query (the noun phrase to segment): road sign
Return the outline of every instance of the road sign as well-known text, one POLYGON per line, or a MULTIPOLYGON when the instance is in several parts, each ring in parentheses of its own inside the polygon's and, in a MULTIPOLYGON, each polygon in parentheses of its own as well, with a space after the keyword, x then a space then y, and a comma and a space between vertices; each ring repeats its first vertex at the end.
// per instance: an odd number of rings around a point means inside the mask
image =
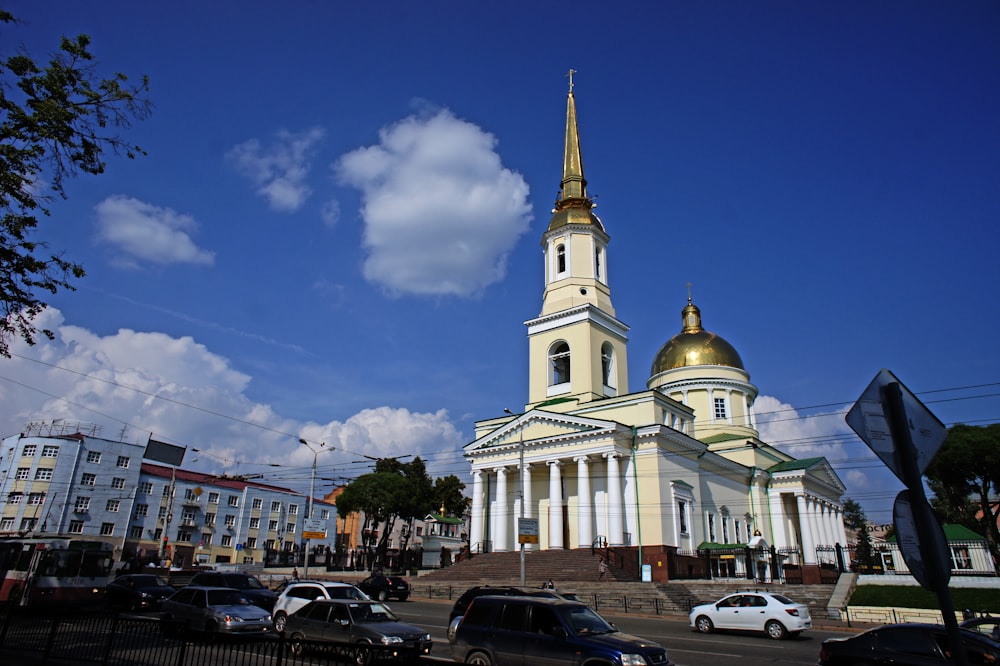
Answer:
POLYGON ((305 519, 304 522, 302 536, 303 539, 327 539, 327 529, 325 521, 318 519, 305 519))
POLYGON ((922 475, 947 436, 947 429, 888 369, 881 369, 845 417, 848 424, 897 477, 905 482, 904 473, 897 449, 894 443, 882 400, 882 389, 890 383, 898 383, 902 392, 904 409, 917 459, 918 469, 922 475))
POLYGON ((937 584, 947 586, 951 573, 947 566, 938 566, 924 555, 936 558, 938 563, 950 563, 950 553, 942 527, 934 514, 928 511, 924 520, 928 522, 928 528, 925 533, 931 536, 931 544, 922 544, 918 536, 918 532, 909 490, 903 490, 898 494, 893 507, 894 528, 898 544, 904 560, 914 578, 926 589, 935 589, 933 575, 939 575, 945 578, 937 584))
POLYGON ((523 518, 518 519, 518 543, 525 544, 539 544, 539 519, 523 518))

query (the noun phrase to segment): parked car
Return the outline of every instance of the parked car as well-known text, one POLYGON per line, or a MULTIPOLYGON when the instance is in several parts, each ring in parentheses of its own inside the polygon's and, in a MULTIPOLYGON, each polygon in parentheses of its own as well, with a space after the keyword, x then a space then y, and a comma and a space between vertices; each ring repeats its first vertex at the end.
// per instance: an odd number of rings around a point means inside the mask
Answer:
POLYGON ((468 589, 460 595, 454 604, 449 616, 449 625, 455 620, 455 618, 463 615, 468 607, 476 597, 490 595, 499 596, 526 595, 526 591, 516 587, 499 586, 495 587, 487 585, 475 586, 468 589))
POLYGON ((241 591, 230 588, 224 588, 197 586, 187 586, 162 601, 162 620, 165 633, 173 633, 179 630, 199 631, 227 634, 265 633, 271 630, 271 617, 268 611, 250 602, 241 591))
POLYGON ((549 589, 542 590, 537 590, 525 593, 527 596, 558 599, 573 601, 581 601, 577 595, 573 593, 563 592, 559 592, 549 589))
MULTIPOLYGON (((908 623, 881 626, 847 638, 827 639, 821 645, 818 666, 845 666, 864 663, 869 664, 892 664, 896 666, 928 666, 953 662, 945 625, 908 623)), ((968 629, 960 628, 968 665, 972 666, 984 664, 1000 664, 1000 644, 987 636, 968 629)))
POLYGON ((669 666, 671 662, 668 653, 663 646, 639 637, 622 633, 583 603, 539 597, 509 596, 479 596, 473 600, 449 637, 453 659, 461 663, 482 665, 559 663, 588 664, 620 664, 624 666, 669 666))
POLYGON ((1000 641, 1000 617, 985 616, 968 619, 960 623, 961 627, 986 635, 994 641, 1000 641))
POLYGON ((432 646, 431 634, 424 629, 403 622, 382 602, 370 600, 353 600, 319 599, 309 603, 297 612, 286 617, 285 631, 289 636, 291 651, 297 656, 301 656, 313 641, 328 643, 338 647, 353 646, 353 655, 357 664, 365 664, 383 657, 411 661, 430 653, 432 646))
POLYGON ((240 590, 250 602, 269 611, 273 608, 278 595, 265 586, 253 575, 237 572, 201 571, 193 576, 189 584, 198 586, 225 587, 240 590))
POLYGON ((288 616, 298 611, 311 601, 319 599, 336 599, 369 600, 368 596, 354 585, 341 582, 309 581, 294 581, 280 585, 277 591, 278 597, 272 613, 274 627, 277 632, 285 631, 285 622, 288 616))
POLYGON ((774 639, 782 639, 812 628, 811 618, 808 607, 779 594, 766 592, 745 592, 728 595, 713 603, 696 606, 690 612, 689 617, 690 625, 701 633, 709 633, 716 630, 737 630, 761 632, 774 639))
POLYGON ((401 577, 376 574, 368 577, 356 585, 371 598, 383 601, 391 598, 395 598, 401 601, 405 601, 408 597, 410 593, 410 587, 407 581, 401 577))
POLYGON ((124 608, 134 612, 147 609, 158 608, 163 599, 177 591, 161 577, 154 574, 125 574, 118 577, 108 584, 106 588, 106 599, 109 605, 113 607, 124 608))

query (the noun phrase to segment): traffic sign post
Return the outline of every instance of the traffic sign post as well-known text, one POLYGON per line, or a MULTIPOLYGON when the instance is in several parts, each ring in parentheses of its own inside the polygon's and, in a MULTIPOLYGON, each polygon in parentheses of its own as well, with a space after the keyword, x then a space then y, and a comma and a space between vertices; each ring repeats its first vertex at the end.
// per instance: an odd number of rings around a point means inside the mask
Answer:
POLYGON ((907 487, 897 498, 894 508, 894 527, 903 558, 914 577, 921 585, 937 594, 955 662, 961 666, 968 665, 948 584, 950 577, 950 557, 940 524, 927 501, 921 476, 947 436, 947 429, 890 371, 883 369, 870 384, 846 416, 846 421, 907 487))

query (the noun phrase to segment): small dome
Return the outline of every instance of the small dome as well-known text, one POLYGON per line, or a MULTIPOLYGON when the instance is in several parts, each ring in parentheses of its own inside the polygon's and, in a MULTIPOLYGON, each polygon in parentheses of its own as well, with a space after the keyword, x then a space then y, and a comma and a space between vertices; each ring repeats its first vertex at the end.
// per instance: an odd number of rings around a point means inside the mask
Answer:
POLYGON ((727 366, 745 370, 739 354, 731 344, 719 336, 702 328, 700 310, 689 299, 688 304, 682 312, 683 327, 681 332, 663 345, 657 354, 652 366, 651 377, 675 368, 708 365, 727 366))
POLYGON ((605 232, 604 226, 596 214, 593 213, 589 206, 579 205, 575 206, 568 206, 561 208, 557 208, 553 214, 548 227, 548 231, 553 231, 562 227, 573 225, 591 225, 597 228, 600 232, 605 232))

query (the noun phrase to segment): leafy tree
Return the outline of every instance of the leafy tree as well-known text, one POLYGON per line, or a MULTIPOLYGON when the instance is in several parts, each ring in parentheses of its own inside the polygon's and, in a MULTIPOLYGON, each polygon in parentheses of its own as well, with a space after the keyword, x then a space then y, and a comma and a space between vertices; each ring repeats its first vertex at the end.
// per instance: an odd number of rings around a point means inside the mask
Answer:
POLYGON ((925 472, 929 486, 934 495, 930 503, 944 521, 963 525, 983 535, 994 561, 994 569, 1000 572, 1000 532, 998 525, 1000 514, 1000 423, 983 426, 956 425, 949 429, 946 439, 925 472))
POLYGON ((870 534, 868 530, 868 522, 863 507, 853 499, 845 499, 843 506, 843 512, 845 526, 855 531, 857 535, 857 543, 852 568, 859 573, 869 573, 877 569, 881 570, 881 563, 873 547, 870 534))
POLYGON ((446 477, 440 477, 435 480, 433 491, 433 505, 438 512, 443 508, 445 516, 463 517, 468 509, 472 500, 464 495, 465 484, 455 475, 450 475, 446 477))
MULTIPOLYGON (((57 196, 65 199, 64 178, 80 173, 99 174, 105 170, 105 153, 125 153, 130 159, 144 151, 107 132, 112 128, 128 128, 133 119, 144 119, 150 111, 147 77, 136 85, 129 85, 123 73, 102 79, 96 74, 88 36, 80 35, 74 38, 62 37, 58 52, 43 66, 23 52, 0 58, 0 309, 0 356, 9 356, 9 341, 18 336, 31 345, 39 332, 51 339, 55 336, 50 330, 37 330, 32 320, 46 307, 39 292, 54 294, 60 289, 74 289, 69 280, 84 277, 83 267, 64 258, 62 253, 49 254, 46 244, 35 238, 40 215, 50 216, 49 202, 57 196)), ((18 23, 12 14, 0 8, 0 26, 18 23)))

